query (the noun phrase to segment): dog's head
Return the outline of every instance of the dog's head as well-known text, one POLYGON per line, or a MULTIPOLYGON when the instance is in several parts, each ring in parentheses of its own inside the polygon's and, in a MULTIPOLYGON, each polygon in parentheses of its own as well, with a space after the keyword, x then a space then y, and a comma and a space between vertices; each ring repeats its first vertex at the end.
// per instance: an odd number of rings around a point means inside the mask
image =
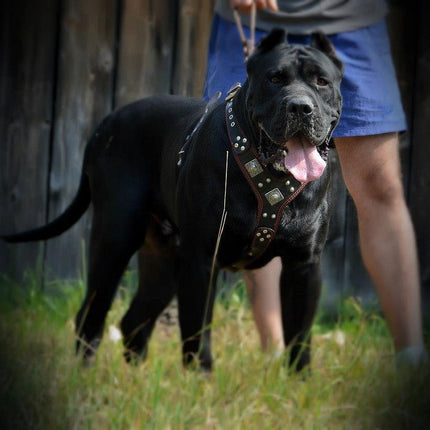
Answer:
POLYGON ((329 39, 321 33, 313 34, 311 46, 289 45, 285 43, 286 35, 284 31, 276 29, 260 41, 254 53, 247 62, 248 85, 246 97, 246 106, 251 122, 260 135, 259 152, 264 161, 278 171, 283 172, 290 171, 301 183, 316 179, 322 174, 326 164, 328 145, 333 131, 339 120, 341 109, 341 101, 340 84, 343 72, 342 63, 337 57, 329 39))

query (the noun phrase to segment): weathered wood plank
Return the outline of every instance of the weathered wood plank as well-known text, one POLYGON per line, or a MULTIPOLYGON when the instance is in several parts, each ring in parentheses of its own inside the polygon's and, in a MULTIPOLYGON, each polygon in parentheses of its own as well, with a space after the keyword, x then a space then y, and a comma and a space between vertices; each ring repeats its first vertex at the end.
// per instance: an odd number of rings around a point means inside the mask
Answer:
POLYGON ((206 71, 207 54, 207 50, 210 32, 214 1, 210 0, 202 2, 198 0, 179 0, 178 23, 176 46, 176 51, 172 84, 173 93, 197 97, 202 97, 206 71))
MULTIPOLYGON (((174 41, 177 9, 176 3, 169 0, 124 0, 122 5, 119 43, 119 49, 115 98, 115 107, 119 107, 149 95, 155 94, 170 93, 174 51, 174 41)), ((134 270, 137 266, 136 261, 133 257, 131 265, 134 270)))
POLYGON ((392 55, 401 94, 403 107, 405 112, 408 123, 408 130, 400 135, 400 144, 401 164, 403 176, 403 181, 406 194, 409 187, 411 142, 411 126, 413 122, 413 116, 414 112, 413 99, 414 94, 413 90, 414 80, 410 78, 415 74, 415 64, 416 50, 410 48, 415 46, 416 34, 416 12, 414 7, 405 8, 404 2, 400 0, 390 0, 390 12, 388 16, 387 23, 390 38, 392 55))
MULTIPOLYGON (((79 181, 85 144, 96 124, 111 110, 113 82, 116 4, 115 0, 68 0, 63 2, 59 55, 56 109, 56 118, 49 189, 49 218, 52 219, 62 212, 74 197, 79 181)), ((65 234, 47 242, 46 266, 50 277, 58 278, 77 277, 82 267, 82 243, 88 232, 88 216, 84 216, 81 221, 65 234)))
MULTIPOLYGON (((57 0, 39 0, 32 2, 18 0, 13 2, 2 2, 0 9, 0 187, 0 224, 2 233, 12 233, 40 225, 46 222, 47 191, 46 189, 49 158, 52 114, 57 4, 57 0)), ((0 271, 6 273, 16 279, 21 279, 25 270, 29 268, 33 269, 38 258, 42 261, 44 244, 28 244, 10 245, 0 242, 0 271)))
POLYGON ((116 105, 120 106, 151 94, 170 92, 173 59, 174 53, 174 39, 176 20, 176 11, 175 2, 167 0, 124 0, 123 5, 121 24, 119 53, 118 74, 116 89, 116 105))
POLYGON ((390 38, 392 55, 394 64, 401 93, 404 109, 409 119, 413 109, 413 94, 412 90, 413 84, 414 65, 416 53, 414 48, 415 44, 417 25, 414 7, 406 7, 404 0, 390 0, 390 5, 389 14, 387 18, 387 26, 390 38))
POLYGON ((417 50, 416 77, 414 95, 413 145, 411 157, 411 167, 409 195, 409 200, 417 238, 420 259, 422 283, 423 287, 424 311, 427 320, 430 320, 430 242, 429 209, 430 171, 429 167, 430 153, 430 146, 428 142, 430 134, 430 127, 429 123, 430 115, 430 46, 428 42, 430 38, 430 27, 427 20, 430 15, 430 3, 425 1, 418 1, 420 7, 415 24, 421 29, 417 43, 417 50))

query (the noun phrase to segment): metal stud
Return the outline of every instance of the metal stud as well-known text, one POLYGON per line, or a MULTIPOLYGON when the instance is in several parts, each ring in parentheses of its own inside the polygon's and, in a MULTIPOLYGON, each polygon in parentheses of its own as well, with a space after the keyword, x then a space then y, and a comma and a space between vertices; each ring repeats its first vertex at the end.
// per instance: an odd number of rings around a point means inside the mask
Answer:
POLYGON ((266 178, 266 182, 269 183, 271 182, 271 178, 266 178))
POLYGON ((232 108, 229 108, 228 111, 228 113, 231 113, 232 112, 232 108))
POLYGON ((267 218, 268 214, 267 213, 263 213, 262 216, 263 218, 267 218))
POLYGON ((276 214, 272 214, 271 217, 272 219, 276 219, 276 214))
POLYGON ((263 187, 263 183, 258 183, 258 187, 261 188, 263 187))
POLYGON ((238 141, 242 138, 239 136, 237 136, 236 139, 238 141))
POLYGON ((264 242, 266 240, 264 238, 260 238, 260 242, 264 242))
POLYGON ((288 179, 285 183, 286 186, 289 186, 290 185, 290 181, 288 179))
POLYGON ((265 228, 263 231, 264 234, 267 234, 268 232, 267 228, 266 230, 265 228))
POLYGON ((258 237, 262 236, 261 235, 261 233, 259 232, 255 235, 258 237))
POLYGON ((271 234, 267 234, 266 237, 268 239, 272 238, 271 237, 271 234))
POLYGON ((280 202, 285 198, 279 189, 280 188, 275 188, 269 191, 270 192, 265 193, 265 196, 267 200, 272 206, 280 202))
POLYGON ((243 138, 242 142, 243 140, 243 143, 245 143, 247 142, 247 138, 243 138))
POLYGON ((234 127, 235 126, 235 122, 233 122, 235 121, 231 122, 231 127, 234 127))
POLYGON ((238 148, 239 144, 238 146, 238 143, 234 143, 234 147, 237 148, 238 148))
POLYGON ((230 115, 229 118, 230 120, 233 119, 233 115, 230 115))
POLYGON ((263 170, 262 166, 261 165, 256 158, 251 160, 244 165, 251 177, 254 177, 261 173, 263 170))
POLYGON ((292 192, 296 191, 295 190, 294 186, 293 188, 292 186, 289 191, 292 192))
POLYGON ((245 150, 245 146, 241 146, 240 150, 243 151, 245 150))

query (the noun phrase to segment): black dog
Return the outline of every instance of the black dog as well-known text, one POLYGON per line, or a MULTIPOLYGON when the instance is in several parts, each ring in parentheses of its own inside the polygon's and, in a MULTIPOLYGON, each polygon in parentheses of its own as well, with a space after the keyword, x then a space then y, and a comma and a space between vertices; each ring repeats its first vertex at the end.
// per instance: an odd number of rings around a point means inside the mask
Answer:
POLYGON ((341 104, 340 86, 342 67, 328 39, 320 34, 313 35, 311 46, 286 45, 284 31, 274 29, 259 45, 247 64, 248 78, 243 87, 230 94, 230 100, 210 108, 201 100, 170 96, 150 97, 124 107, 108 116, 95 131, 86 149, 78 194, 65 212, 46 226, 28 232, 4 237, 9 242, 44 240, 61 234, 78 220, 92 201, 94 210, 91 236, 87 295, 76 319, 78 347, 86 360, 92 358, 101 339, 105 320, 121 276, 132 254, 142 247, 139 288, 121 324, 128 359, 145 355, 148 340, 157 317, 177 293, 184 364, 196 357, 202 369, 211 369, 210 331, 216 274, 220 268, 259 268, 276 256, 282 257, 281 297, 285 342, 292 345, 290 360, 299 369, 308 364, 310 358, 309 333, 320 291, 320 258, 326 235, 329 215, 327 197, 329 174, 325 166, 329 141, 340 116, 341 104))

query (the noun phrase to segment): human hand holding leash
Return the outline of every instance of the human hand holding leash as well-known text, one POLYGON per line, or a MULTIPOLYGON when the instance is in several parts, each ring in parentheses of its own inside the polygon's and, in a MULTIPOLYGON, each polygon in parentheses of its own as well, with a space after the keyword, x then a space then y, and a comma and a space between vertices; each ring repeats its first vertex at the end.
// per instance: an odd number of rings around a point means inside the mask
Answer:
POLYGON ((246 62, 249 57, 252 53, 254 49, 255 43, 256 11, 268 8, 274 11, 278 11, 277 0, 230 0, 230 4, 233 10, 233 15, 243 47, 243 51, 246 62), (239 13, 250 14, 250 38, 247 39, 243 30, 239 13))
POLYGON ((230 0, 230 4, 232 8, 236 9, 242 13, 248 13, 251 11, 252 5, 255 2, 258 10, 269 9, 273 11, 278 11, 278 7, 277 0, 230 0))

